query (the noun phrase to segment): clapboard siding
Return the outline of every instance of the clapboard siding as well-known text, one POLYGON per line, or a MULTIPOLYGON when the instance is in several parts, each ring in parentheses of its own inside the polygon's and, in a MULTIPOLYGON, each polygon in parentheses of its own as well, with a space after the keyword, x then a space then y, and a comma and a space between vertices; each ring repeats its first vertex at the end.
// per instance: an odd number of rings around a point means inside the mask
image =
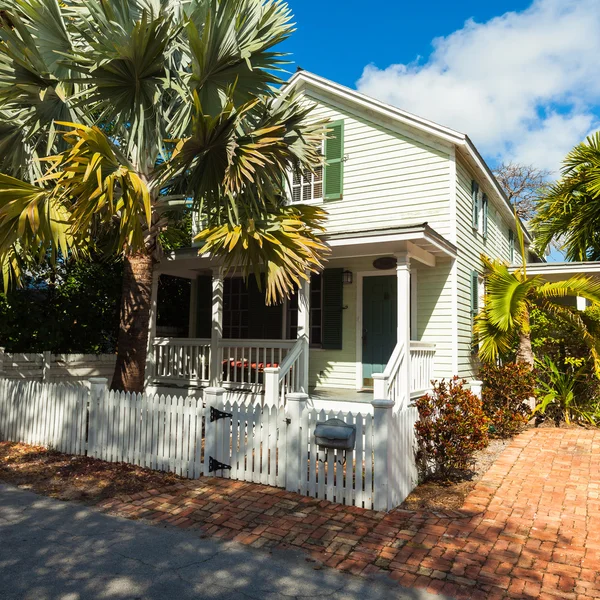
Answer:
POLYGON ((453 376, 452 365, 452 284, 451 275, 452 261, 448 259, 439 259, 435 267, 433 268, 413 263, 412 268, 414 272, 416 266, 417 292, 417 341, 437 344, 434 362, 434 375, 435 379, 446 378, 453 376))
MULTIPOLYGON (((483 268, 481 258, 482 254, 510 262, 509 225, 490 201, 488 220, 488 234, 486 238, 472 228, 472 211, 471 182, 475 177, 461 161, 457 161, 457 226, 458 268, 458 357, 459 375, 466 378, 475 376, 475 366, 472 360, 472 329, 470 277, 473 271, 482 272, 483 268)), ((517 241, 514 260, 519 263, 521 259, 517 241)))
POLYGON ((357 229, 372 229, 426 222, 443 235, 449 232, 448 212, 450 203, 450 166, 448 153, 411 138, 409 132, 403 135, 369 121, 366 117, 313 98, 307 97, 316 103, 313 114, 314 118, 326 118, 334 121, 344 119, 344 153, 347 157, 344 167, 343 199, 322 203, 329 214, 327 228, 330 233, 357 229))

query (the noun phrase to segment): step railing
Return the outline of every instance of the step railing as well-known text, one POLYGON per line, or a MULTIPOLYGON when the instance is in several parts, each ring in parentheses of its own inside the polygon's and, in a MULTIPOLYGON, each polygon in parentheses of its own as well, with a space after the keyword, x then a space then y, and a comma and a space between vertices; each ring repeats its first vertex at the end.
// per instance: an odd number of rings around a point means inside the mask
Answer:
POLYGON ((434 361, 436 352, 436 348, 435 344, 412 341, 410 346, 411 376, 411 397, 418 397, 430 391, 434 372, 434 361))
MULTIPOLYGON (((397 344, 383 373, 373 374, 374 386, 374 398, 380 400, 394 400, 397 410, 407 406, 409 398, 406 398, 406 386, 403 386, 402 377, 404 363, 407 359, 403 344, 397 344)), ((431 381, 433 377, 434 361, 436 349, 435 344, 411 341, 409 358, 408 375, 410 382, 409 395, 413 398, 428 392, 431 387, 431 381)))

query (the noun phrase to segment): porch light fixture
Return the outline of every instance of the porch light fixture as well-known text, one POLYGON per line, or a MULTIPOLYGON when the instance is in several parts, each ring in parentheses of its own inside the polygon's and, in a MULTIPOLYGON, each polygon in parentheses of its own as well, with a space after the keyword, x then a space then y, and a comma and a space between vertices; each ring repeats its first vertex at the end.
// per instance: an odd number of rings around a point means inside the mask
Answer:
POLYGON ((347 270, 343 271, 343 283, 346 284, 352 284, 353 282, 353 274, 350 270, 347 270))

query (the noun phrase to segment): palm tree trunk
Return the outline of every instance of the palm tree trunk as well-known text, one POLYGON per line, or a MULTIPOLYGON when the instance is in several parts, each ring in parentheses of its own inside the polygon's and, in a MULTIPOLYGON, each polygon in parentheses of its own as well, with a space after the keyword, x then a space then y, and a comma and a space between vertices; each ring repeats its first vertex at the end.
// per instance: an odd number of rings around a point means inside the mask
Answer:
POLYGON ((535 364, 531 341, 531 335, 529 313, 525 315, 523 326, 519 334, 519 344, 517 352, 517 362, 527 364, 532 371, 535 364))
POLYGON ((115 371, 112 382, 112 389, 134 392, 142 392, 144 388, 144 381, 151 302, 152 278, 154 259, 150 254, 139 253, 132 256, 126 256, 124 263, 123 284, 120 313, 120 327, 117 345, 117 358, 115 371))

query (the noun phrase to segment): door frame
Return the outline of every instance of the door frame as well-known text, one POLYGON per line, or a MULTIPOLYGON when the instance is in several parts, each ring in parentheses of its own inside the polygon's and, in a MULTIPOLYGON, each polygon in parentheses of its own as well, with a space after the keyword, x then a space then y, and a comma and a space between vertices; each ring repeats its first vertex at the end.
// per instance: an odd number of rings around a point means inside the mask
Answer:
MULTIPOLYGON (((365 389, 363 383, 362 344, 363 316, 363 281, 365 277, 380 276, 391 276, 391 271, 397 279, 397 272, 395 268, 388 270, 377 270, 361 271, 356 273, 357 283, 356 312, 356 369, 355 386, 358 391, 365 389)), ((411 321, 410 325, 411 331, 411 339, 417 339, 418 309, 417 299, 418 289, 417 268, 411 268, 411 321)))
POLYGON ((356 332, 356 389, 361 390, 365 389, 363 384, 362 343, 363 319, 363 290, 364 278, 375 276, 392 276, 397 280, 397 273, 395 268, 388 270, 374 270, 357 272, 357 289, 356 332))

